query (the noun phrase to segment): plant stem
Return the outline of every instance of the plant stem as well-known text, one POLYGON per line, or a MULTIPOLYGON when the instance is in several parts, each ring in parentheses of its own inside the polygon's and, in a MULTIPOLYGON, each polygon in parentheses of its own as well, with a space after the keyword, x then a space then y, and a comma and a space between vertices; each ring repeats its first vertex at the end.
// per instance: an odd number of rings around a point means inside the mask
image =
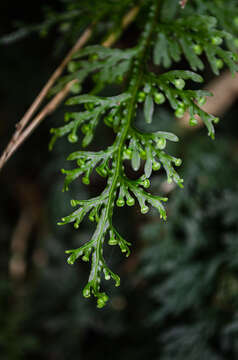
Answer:
POLYGON ((142 82, 145 64, 146 53, 148 46, 149 46, 154 24, 158 10, 158 0, 155 6, 152 5, 147 24, 140 40, 139 53, 132 66, 132 77, 130 82, 128 91, 131 95, 131 97, 128 101, 127 108, 127 113, 125 117, 122 121, 122 126, 115 141, 117 142, 117 149, 114 154, 114 164, 113 168, 114 172, 113 176, 109 178, 108 185, 110 186, 109 190, 108 201, 102 216, 97 226, 96 232, 98 232, 97 245, 94 253, 92 257, 92 265, 90 277, 90 280, 94 282, 94 288, 97 292, 97 271, 101 257, 101 250, 104 239, 103 235, 108 227, 108 222, 112 215, 116 193, 123 162, 123 148, 128 135, 132 120, 134 117, 137 101, 137 94, 142 82))

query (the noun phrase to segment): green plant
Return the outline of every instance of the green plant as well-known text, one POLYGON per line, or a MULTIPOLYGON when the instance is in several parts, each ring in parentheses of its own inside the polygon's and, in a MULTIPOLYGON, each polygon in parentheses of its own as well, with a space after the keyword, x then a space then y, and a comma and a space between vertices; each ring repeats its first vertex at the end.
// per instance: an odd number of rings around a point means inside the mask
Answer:
MULTIPOLYGON (((83 291, 85 297, 96 296, 99 309, 108 302, 108 296, 101 289, 102 274, 107 281, 112 278, 118 287, 121 279, 108 266, 104 258, 103 252, 105 240, 112 246, 117 245, 127 257, 130 253, 130 243, 120 235, 113 222, 114 207, 133 206, 137 200, 142 214, 146 214, 151 206, 157 209, 162 219, 166 221, 166 212, 164 204, 168 199, 149 193, 150 179, 153 171, 165 170, 168 184, 174 182, 182 188, 184 183, 175 168, 181 165, 182 160, 165 152, 167 142, 177 142, 178 138, 175 134, 163 131, 149 132, 140 131, 135 122, 138 113, 142 112, 148 126, 152 123, 155 111, 163 106, 171 107, 176 117, 182 117, 187 111, 190 115, 189 124, 194 127, 200 117, 207 127, 209 136, 214 140, 214 124, 218 122, 218 118, 204 111, 202 107, 211 93, 197 88, 197 84, 203 83, 203 78, 198 72, 204 70, 207 61, 213 73, 218 75, 222 66, 227 65, 233 74, 237 71, 237 44, 236 33, 238 29, 238 8, 235 1, 214 0, 209 2, 205 0, 144 0, 135 5, 139 8, 136 24, 140 34, 138 38, 129 40, 127 48, 110 48, 99 45, 91 45, 75 53, 68 64, 68 74, 61 77, 55 87, 51 90, 51 94, 58 94, 71 84, 70 90, 73 95, 65 103, 74 109, 65 113, 65 126, 51 129, 52 137, 50 144, 50 150, 57 139, 66 136, 70 143, 80 143, 83 148, 89 146, 93 140, 97 127, 107 125, 114 133, 114 139, 108 147, 101 150, 75 151, 68 156, 68 160, 76 162, 76 167, 72 169, 62 169, 62 173, 66 176, 63 190, 67 191, 71 182, 81 177, 85 185, 90 184, 90 178, 94 170, 105 180, 105 187, 101 194, 88 200, 73 199, 70 204, 77 208, 73 213, 62 218, 58 225, 73 223, 76 230, 86 215, 95 225, 95 230, 91 238, 77 249, 67 250, 69 264, 73 264, 80 256, 85 262, 91 261, 91 270, 88 282, 83 291), (174 63, 185 59, 189 70, 174 70, 174 63), (135 174, 132 179, 127 170, 129 162, 135 174)), ((89 1, 62 0, 64 11, 60 13, 48 9, 45 23, 39 26, 34 26, 0 40, 6 42, 13 40, 33 30, 38 30, 44 36, 53 24, 58 24, 62 35, 67 39, 74 39, 76 34, 89 22, 94 28, 94 44, 106 34, 113 34, 115 39, 123 36, 122 18, 132 9, 136 2, 131 0, 117 1, 89 1)))
MULTIPOLYGON (((115 204, 119 207, 132 206, 138 201, 142 214, 147 214, 150 205, 158 209, 161 218, 166 220, 166 212, 163 204, 168 198, 152 195, 148 190, 152 171, 157 171, 162 167, 166 171, 168 183, 174 182, 183 188, 183 181, 173 166, 181 166, 181 160, 165 153, 166 141, 178 141, 177 135, 161 131, 146 133, 139 131, 135 125, 134 121, 138 107, 143 107, 145 121, 149 124, 153 121, 154 106, 162 106, 166 101, 172 107, 177 117, 181 117, 187 110, 190 114, 190 126, 196 125, 198 115, 206 125, 210 137, 214 139, 214 124, 218 119, 202 110, 201 106, 211 94, 203 90, 187 90, 190 80, 199 84, 203 81, 202 77, 193 71, 204 70, 204 53, 214 73, 218 74, 224 62, 233 73, 237 70, 236 55, 230 50, 234 50, 234 40, 231 34, 222 29, 223 21, 212 16, 210 7, 206 1, 192 1, 182 10, 177 8, 177 1, 150 1, 142 2, 145 23, 136 45, 129 49, 110 49, 97 45, 91 45, 75 54, 68 66, 69 74, 60 79, 52 92, 59 92, 70 80, 77 79, 71 90, 75 95, 65 102, 70 106, 77 106, 76 110, 65 114, 66 125, 50 130, 53 135, 50 145, 50 149, 59 137, 67 136, 70 143, 78 143, 79 129, 83 135, 81 142, 82 147, 88 146, 93 139, 96 128, 102 121, 115 132, 114 142, 107 148, 100 151, 76 151, 69 155, 68 160, 77 162, 76 169, 61 171, 66 175, 64 189, 68 190, 71 182, 82 176, 82 182, 86 185, 90 183, 90 176, 95 168, 99 175, 106 179, 106 186, 100 195, 88 200, 72 199, 71 205, 78 208, 70 215, 63 217, 59 225, 73 223, 76 229, 87 214, 90 221, 95 222, 95 230, 90 240, 78 248, 65 251, 69 254, 68 263, 72 264, 80 257, 85 261, 91 261, 91 270, 88 283, 83 290, 84 297, 96 296, 99 309, 108 301, 108 296, 102 292, 100 282, 103 273, 106 280, 113 279, 118 287, 120 283, 120 278, 107 265, 103 255, 103 248, 105 240, 110 245, 118 245, 123 253, 128 257, 130 243, 121 236, 113 224, 113 212, 115 204), (107 97, 96 95, 110 84, 120 83, 122 92, 114 96, 107 97), (161 66, 168 68, 175 62, 180 61, 184 55, 191 70, 178 70, 162 71, 161 66), (126 175, 125 160, 129 160, 135 173, 143 166, 143 174, 133 181, 126 175), (91 93, 79 95, 85 81, 90 78, 93 84, 91 93)), ((226 5, 222 2, 214 1, 220 9, 226 5)))

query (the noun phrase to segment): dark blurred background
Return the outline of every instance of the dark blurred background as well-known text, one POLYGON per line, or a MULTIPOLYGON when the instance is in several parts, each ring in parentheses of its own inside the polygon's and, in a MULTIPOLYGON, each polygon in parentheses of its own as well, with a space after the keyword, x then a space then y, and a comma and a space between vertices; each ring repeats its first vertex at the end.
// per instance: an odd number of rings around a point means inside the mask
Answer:
MULTIPOLYGON (((37 359, 43 360, 85 359, 126 359, 141 360, 147 358, 165 360, 234 360, 238 358, 238 238, 238 173, 237 160, 238 150, 237 127, 238 102, 235 102, 218 123, 215 142, 209 139, 204 128, 192 131, 180 125, 169 109, 157 109, 153 129, 176 132, 181 138, 180 143, 170 147, 168 151, 183 158, 183 165, 179 170, 186 182, 183 190, 167 185, 163 172, 153 175, 152 186, 154 191, 169 197, 167 209, 169 219, 163 224, 156 213, 152 211, 147 216, 141 215, 136 207, 116 212, 116 221, 122 232, 133 245, 131 257, 125 260, 117 249, 106 249, 106 257, 111 267, 120 275, 122 285, 115 289, 111 282, 103 284, 111 299, 109 305, 101 310, 97 309, 94 301, 82 298, 82 289, 87 280, 88 264, 77 263, 72 267, 67 264, 64 251, 78 246, 79 242, 89 236, 91 227, 86 221, 77 231, 69 226, 57 227, 57 219, 70 212, 70 198, 87 198, 103 185, 97 177, 88 188, 76 182, 68 193, 62 193, 63 177, 59 170, 66 165, 65 158, 75 147, 60 139, 52 152, 48 152, 49 129, 62 124, 64 109, 60 108, 51 116, 46 119, 17 152, 0 173, 1 202, 0 213, 0 356, 1 360, 37 359)), ((62 44, 62 29, 53 26, 48 35, 43 31, 33 32, 17 41, 0 46, 0 151, 4 149, 19 120, 72 44, 69 40, 62 44)), ((58 1, 37 1, 31 2, 23 1, 0 2, 0 37, 13 32, 20 23, 29 26, 42 22, 49 6, 60 11, 62 4, 58 1)), ((96 137, 98 145, 103 146, 101 139, 107 135, 110 142, 111 132, 96 137)), ((138 126, 146 128, 140 115, 137 120, 138 126)), ((211 75, 209 68, 204 76, 210 81, 211 75)), ((136 30, 132 27, 130 31, 131 38, 136 30)))

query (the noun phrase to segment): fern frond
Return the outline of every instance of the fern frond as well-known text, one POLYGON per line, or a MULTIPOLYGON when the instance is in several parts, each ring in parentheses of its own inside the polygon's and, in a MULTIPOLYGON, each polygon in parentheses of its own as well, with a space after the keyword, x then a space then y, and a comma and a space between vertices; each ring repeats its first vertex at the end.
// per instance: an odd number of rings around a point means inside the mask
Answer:
POLYGON ((67 135, 70 142, 77 142, 79 129, 84 136, 81 142, 82 147, 88 146, 93 139, 96 128, 102 120, 115 134, 114 142, 107 149, 96 152, 78 150, 69 155, 68 161, 76 161, 77 167, 71 170, 61 170, 66 176, 64 190, 68 190, 71 182, 81 177, 84 184, 89 184, 91 175, 94 169, 107 181, 106 187, 100 195, 88 200, 72 200, 71 205, 78 208, 70 215, 63 217, 59 225, 73 223, 76 230, 86 215, 95 223, 95 230, 90 240, 78 248, 66 251, 69 255, 68 263, 72 264, 80 257, 85 261, 91 261, 91 269, 88 282, 83 291, 85 297, 96 296, 99 308, 103 307, 108 300, 108 296, 101 289, 101 275, 108 281, 111 277, 119 287, 120 279, 107 265, 103 255, 104 243, 108 242, 110 246, 118 245, 123 253, 128 257, 130 243, 125 240, 113 226, 113 207, 133 206, 137 201, 143 215, 149 211, 149 206, 155 207, 159 212, 161 218, 166 220, 166 212, 163 204, 168 199, 151 194, 148 190, 152 172, 163 168, 170 184, 173 180, 178 186, 183 187, 183 180, 174 168, 181 165, 182 160, 165 152, 167 141, 178 141, 177 135, 161 131, 146 133, 139 131, 134 123, 138 107, 143 108, 145 122, 152 123, 155 106, 161 106, 167 101, 179 118, 188 110, 190 114, 190 125, 195 125, 197 115, 201 117, 207 127, 209 136, 214 139, 214 128, 213 124, 217 122, 217 118, 203 111, 200 106, 211 95, 208 91, 187 89, 188 80, 199 83, 203 81, 202 77, 193 71, 175 70, 158 74, 148 69, 152 55, 155 64, 169 67, 173 61, 179 61, 184 54, 192 70, 203 69, 203 63, 200 56, 203 50, 206 54, 214 72, 219 73, 217 58, 222 59, 233 72, 238 69, 231 52, 221 47, 223 40, 231 37, 225 31, 219 30, 215 19, 210 16, 181 16, 174 22, 158 23, 160 2, 152 0, 145 2, 146 24, 136 47, 127 50, 115 49, 107 49, 101 46, 89 46, 74 56, 69 66, 70 75, 63 77, 54 90, 56 92, 70 80, 78 79, 78 87, 72 92, 79 93, 86 78, 90 77, 102 89, 108 84, 123 80, 127 87, 119 94, 112 97, 105 97, 89 94, 72 96, 65 104, 78 108, 73 112, 67 112, 65 116, 66 125, 51 131, 53 135, 50 145, 52 147, 57 138, 67 135), (130 160, 132 169, 136 172, 143 166, 143 174, 135 180, 129 179, 125 172, 125 160, 130 160))

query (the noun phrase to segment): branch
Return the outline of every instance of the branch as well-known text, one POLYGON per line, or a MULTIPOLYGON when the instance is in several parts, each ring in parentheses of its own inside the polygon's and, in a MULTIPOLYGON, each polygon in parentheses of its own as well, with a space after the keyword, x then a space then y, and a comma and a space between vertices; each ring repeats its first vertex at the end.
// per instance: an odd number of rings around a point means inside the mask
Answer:
POLYGON ((183 10, 184 6, 185 7, 188 0, 180 0, 179 3, 179 4, 183 10))
MULTIPOLYGON (((69 52, 57 69, 54 72, 41 91, 32 104, 23 117, 16 125, 16 130, 7 146, 3 152, 0 161, 0 171, 4 165, 9 158, 18 147, 18 140, 22 132, 33 115, 39 107, 48 93, 51 88, 57 79, 62 73, 65 67, 70 60, 73 54, 81 48, 87 41, 90 37, 92 33, 92 29, 93 25, 90 25, 80 37, 74 46, 69 52), (14 148, 14 150, 11 149, 14 148)), ((45 108, 41 111, 44 112, 45 108)))
POLYGON ((78 80, 73 80, 67 84, 45 107, 43 109, 32 121, 25 129, 24 131, 20 132, 17 138, 18 139, 12 139, 9 144, 7 149, 5 150, 0 159, 0 170, 3 166, 13 154, 20 146, 25 140, 34 130, 40 123, 43 119, 54 111, 67 95, 70 90, 71 86, 78 80))
MULTIPOLYGON (((137 6, 133 8, 123 17, 122 22, 122 29, 126 29, 133 21, 137 15, 139 11, 139 6, 137 6)), ((115 43, 118 38, 118 34, 116 33, 112 33, 102 44, 102 46, 109 47, 110 47, 115 43)))
MULTIPOLYGON (((16 130, 9 143, 3 152, 0 158, 0 171, 13 154, 45 117, 54 111, 67 95, 72 85, 77 80, 74 80, 65 86, 65 88, 50 101, 43 109, 32 121, 30 125, 26 128, 27 124, 42 102, 57 79, 62 73, 74 53, 78 51, 87 41, 91 37, 94 24, 90 25, 78 40, 74 46, 69 52, 60 65, 52 75, 35 100, 23 117, 16 125, 16 130), (25 127, 25 131, 23 131, 25 127)), ((127 13, 122 20, 122 28, 125 29, 135 18, 139 10, 139 6, 136 6, 127 13)), ((118 37, 118 33, 112 33, 102 44, 103 46, 108 47, 112 46, 116 41, 118 37)))
POLYGON ((84 44, 88 41, 92 34, 92 31, 93 25, 90 25, 84 32, 80 37, 76 43, 66 56, 62 62, 52 75, 30 107, 21 120, 17 125, 17 132, 15 133, 13 139, 16 135, 17 138, 18 133, 23 129, 29 120, 33 115, 44 99, 55 82, 59 77, 62 73, 74 53, 84 46, 84 44))

